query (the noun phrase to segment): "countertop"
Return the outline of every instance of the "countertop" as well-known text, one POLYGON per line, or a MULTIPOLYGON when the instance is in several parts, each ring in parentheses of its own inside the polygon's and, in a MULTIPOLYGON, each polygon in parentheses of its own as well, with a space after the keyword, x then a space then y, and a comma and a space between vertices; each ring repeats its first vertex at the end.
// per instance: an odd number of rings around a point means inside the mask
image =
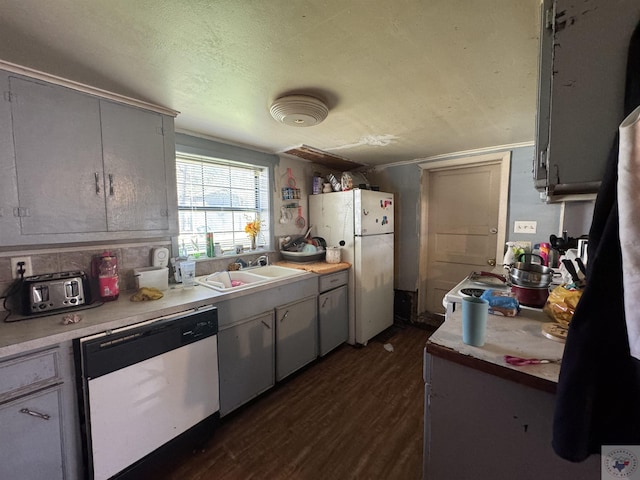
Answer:
POLYGON ((520 366, 507 365, 503 357, 507 355, 528 358, 561 360, 565 343, 549 339, 541 333, 541 324, 552 321, 540 310, 523 308, 517 317, 506 317, 499 315, 488 315, 485 346, 481 347, 468 346, 462 342, 462 319, 461 308, 448 315, 446 320, 427 342, 427 352, 436 356, 546 391, 555 393, 560 367, 559 363, 520 366))
POLYGON ((286 261, 275 262, 275 265, 291 268, 299 269, 318 274, 327 274, 349 269, 352 265, 347 262, 342 262, 335 264, 328 263, 323 261, 319 262, 298 263, 286 261))
POLYGON ((116 301, 106 302, 98 307, 73 311, 83 319, 75 324, 64 325, 62 321, 65 314, 57 314, 41 317, 32 317, 16 322, 0 322, 0 358, 48 347, 77 338, 176 313, 201 306, 214 304, 218 302, 256 293, 260 291, 296 282, 313 275, 313 272, 297 275, 235 292, 221 293, 201 285, 186 289, 181 285, 173 286, 164 292, 164 297, 155 301, 133 302, 129 299, 134 292, 123 292, 116 301))

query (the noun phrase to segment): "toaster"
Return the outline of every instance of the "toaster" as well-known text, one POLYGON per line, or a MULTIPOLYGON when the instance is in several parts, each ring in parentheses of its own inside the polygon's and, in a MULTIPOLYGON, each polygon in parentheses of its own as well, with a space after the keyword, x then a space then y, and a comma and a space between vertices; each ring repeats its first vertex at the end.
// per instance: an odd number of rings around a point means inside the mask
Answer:
POLYGON ((22 291, 22 309, 24 315, 30 315, 47 313, 58 310, 74 308, 91 303, 91 293, 87 275, 82 271, 69 271, 32 276, 23 278, 22 291))

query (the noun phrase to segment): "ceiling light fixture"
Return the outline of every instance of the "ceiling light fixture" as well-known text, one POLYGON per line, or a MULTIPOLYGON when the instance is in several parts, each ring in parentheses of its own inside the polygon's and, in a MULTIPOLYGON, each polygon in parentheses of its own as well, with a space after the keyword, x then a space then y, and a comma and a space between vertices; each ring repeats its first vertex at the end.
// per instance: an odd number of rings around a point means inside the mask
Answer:
POLYGON ((274 119, 289 126, 302 127, 307 127, 316 125, 320 123, 327 117, 329 109, 324 102, 314 97, 306 95, 289 95, 276 99, 270 107, 270 113, 274 119))

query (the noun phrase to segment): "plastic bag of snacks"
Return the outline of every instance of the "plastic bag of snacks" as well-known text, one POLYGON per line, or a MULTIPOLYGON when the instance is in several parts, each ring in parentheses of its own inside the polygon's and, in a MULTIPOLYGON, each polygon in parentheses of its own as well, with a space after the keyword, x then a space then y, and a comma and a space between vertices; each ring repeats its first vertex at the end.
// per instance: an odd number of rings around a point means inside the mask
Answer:
POLYGON ((489 302, 488 311, 490 314, 499 315, 510 317, 517 315, 520 309, 518 300, 514 297, 512 293, 503 291, 488 289, 483 292, 480 298, 487 300, 489 302))
POLYGON ((582 294, 582 289, 578 289, 572 284, 564 284, 554 288, 550 293, 548 298, 543 308, 548 317, 564 326, 568 326, 572 318, 578 303, 582 294))

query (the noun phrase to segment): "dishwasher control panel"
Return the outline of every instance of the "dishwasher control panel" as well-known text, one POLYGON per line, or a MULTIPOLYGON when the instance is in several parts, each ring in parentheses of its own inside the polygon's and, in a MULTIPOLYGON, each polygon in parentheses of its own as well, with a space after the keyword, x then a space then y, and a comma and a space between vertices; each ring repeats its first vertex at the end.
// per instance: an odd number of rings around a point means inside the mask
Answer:
POLYGON ((199 318, 182 326, 181 331, 182 338, 184 343, 190 343, 209 336, 217 334, 218 329, 217 314, 215 310, 213 316, 210 311, 208 312, 207 318, 199 318))

